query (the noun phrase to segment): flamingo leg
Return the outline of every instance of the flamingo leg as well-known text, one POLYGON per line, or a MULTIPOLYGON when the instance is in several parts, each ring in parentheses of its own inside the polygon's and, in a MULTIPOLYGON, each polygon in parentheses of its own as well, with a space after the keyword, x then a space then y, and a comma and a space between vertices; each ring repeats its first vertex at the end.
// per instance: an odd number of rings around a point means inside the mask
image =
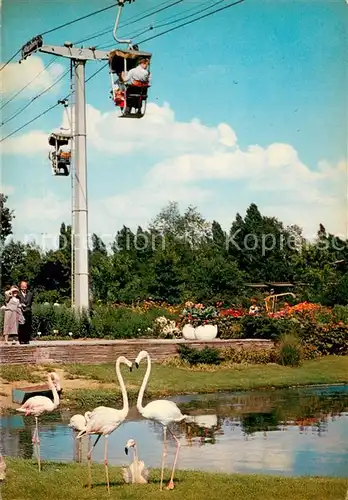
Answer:
POLYGON ((39 473, 41 470, 41 466, 40 449, 40 445, 39 432, 38 421, 38 417, 35 417, 36 425, 34 436, 35 436, 35 440, 37 455, 38 465, 39 473))
POLYGON ((179 441, 175 435, 168 429, 168 430, 172 436, 175 440, 177 444, 177 448, 175 457, 172 470, 171 477, 169 482, 166 488, 171 490, 174 489, 174 481, 173 483, 175 469, 179 453, 181 445, 179 441))
POLYGON ((163 490, 163 478, 164 472, 165 460, 167 452, 167 428, 165 425, 163 428, 163 443, 162 462, 161 473, 160 490, 163 490))
POLYGON ((105 440, 104 449, 104 461, 106 477, 107 484, 107 488, 109 495, 110 493, 110 484, 109 480, 108 463, 108 436, 104 436, 104 442, 105 440))
POLYGON ((87 454, 88 473, 88 485, 90 489, 92 487, 92 483, 91 466, 91 458, 92 452, 94 448, 99 440, 101 436, 101 434, 99 434, 97 438, 92 447, 87 454))

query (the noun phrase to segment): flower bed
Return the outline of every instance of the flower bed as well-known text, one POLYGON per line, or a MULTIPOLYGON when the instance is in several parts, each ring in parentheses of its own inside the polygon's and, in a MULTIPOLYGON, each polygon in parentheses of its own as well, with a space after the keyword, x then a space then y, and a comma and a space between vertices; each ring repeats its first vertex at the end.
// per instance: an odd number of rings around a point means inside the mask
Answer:
POLYGON ((121 304, 107 306, 97 305, 89 317, 75 315, 71 309, 64 306, 33 305, 33 337, 45 339, 93 338, 114 339, 139 338, 182 338, 182 328, 189 323, 195 328, 202 325, 217 325, 218 337, 222 339, 254 338, 269 339, 278 342, 286 333, 295 336, 301 341, 307 357, 331 354, 348 354, 348 306, 337 306, 330 308, 306 302, 290 307, 286 307, 275 313, 262 312, 253 315, 241 307, 227 306, 221 303, 206 307, 202 304, 186 303, 182 306, 172 306, 168 304, 147 301, 130 306, 121 304))

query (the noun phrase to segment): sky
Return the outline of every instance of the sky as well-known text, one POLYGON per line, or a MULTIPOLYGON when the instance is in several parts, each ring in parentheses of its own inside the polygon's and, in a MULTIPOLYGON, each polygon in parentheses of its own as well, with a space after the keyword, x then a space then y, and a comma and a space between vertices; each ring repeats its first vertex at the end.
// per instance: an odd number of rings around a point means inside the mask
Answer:
MULTIPOLYGON (((146 116, 139 120, 122 120, 109 95, 111 89, 108 68, 101 70, 86 86, 89 231, 101 235, 108 244, 124 224, 130 227, 145 226, 170 201, 177 201, 182 211, 193 204, 208 221, 218 220, 227 231, 238 212, 243 216, 250 203, 256 203, 263 214, 277 217, 286 224, 298 224, 308 238, 314 237, 320 223, 336 235, 347 236, 347 92, 348 6, 346 0, 246 0, 241 4, 139 45, 153 54, 151 67, 152 79, 146 116)), ((8 205, 15 210, 14 238, 28 241, 34 239, 43 246, 55 245, 61 222, 71 220, 71 178, 53 176, 48 158, 50 132, 68 124, 68 113, 59 106, 1 143, 1 190, 8 194, 8 205)), ((6 62, 20 47, 35 35, 112 4, 105 0, 82 1, 2 0, 2 63, 6 62)), ((3 123, 38 94, 52 85, 69 67, 69 62, 61 57, 45 68, 52 58, 49 54, 37 53, 18 65, 18 56, 0 73, 3 104, 33 79, 30 85, 1 110, 3 123)), ((210 6, 211 10, 230 4, 233 0, 184 0, 141 21, 135 21, 144 14, 167 6, 175 1, 137 0, 124 8, 119 36, 132 36, 147 31, 133 40, 138 42, 162 32, 176 24, 160 28, 161 24, 180 19, 210 6)), ((112 31, 117 7, 45 35, 44 44, 61 45, 68 40, 74 42, 109 28, 105 35, 86 42, 84 46, 99 45, 104 49, 116 47, 112 31)), ((34 101, 22 112, 0 128, 4 137, 55 103, 69 92, 69 80, 67 76, 34 101)), ((101 67, 103 62, 87 62, 86 79, 101 67)))

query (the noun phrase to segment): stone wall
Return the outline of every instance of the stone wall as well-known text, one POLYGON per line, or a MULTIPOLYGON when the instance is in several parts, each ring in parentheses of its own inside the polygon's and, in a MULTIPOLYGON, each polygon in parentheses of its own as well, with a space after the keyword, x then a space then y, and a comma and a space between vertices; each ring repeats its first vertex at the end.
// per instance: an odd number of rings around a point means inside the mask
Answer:
POLYGON ((182 343, 200 349, 206 346, 217 348, 233 347, 239 349, 271 349, 274 345, 272 341, 264 340, 244 339, 222 340, 218 339, 206 342, 179 340, 156 340, 145 339, 141 340, 107 341, 42 341, 34 342, 29 345, 0 345, 0 364, 39 364, 52 363, 59 364, 64 363, 97 364, 114 362, 118 356, 123 355, 133 361, 140 350, 147 350, 154 361, 177 355, 177 345, 182 343))

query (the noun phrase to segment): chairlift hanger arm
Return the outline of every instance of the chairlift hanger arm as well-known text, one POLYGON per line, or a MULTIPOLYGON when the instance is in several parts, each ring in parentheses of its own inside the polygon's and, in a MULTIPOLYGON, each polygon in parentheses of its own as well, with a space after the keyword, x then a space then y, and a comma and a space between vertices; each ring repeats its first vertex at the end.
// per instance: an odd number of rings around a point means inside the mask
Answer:
POLYGON ((123 44, 121 43, 128 44, 130 47, 132 43, 132 40, 126 40, 118 39, 116 35, 120 20, 121 15, 125 2, 133 3, 136 0, 118 0, 118 11, 115 23, 113 32, 113 36, 116 42, 119 43, 123 44))

